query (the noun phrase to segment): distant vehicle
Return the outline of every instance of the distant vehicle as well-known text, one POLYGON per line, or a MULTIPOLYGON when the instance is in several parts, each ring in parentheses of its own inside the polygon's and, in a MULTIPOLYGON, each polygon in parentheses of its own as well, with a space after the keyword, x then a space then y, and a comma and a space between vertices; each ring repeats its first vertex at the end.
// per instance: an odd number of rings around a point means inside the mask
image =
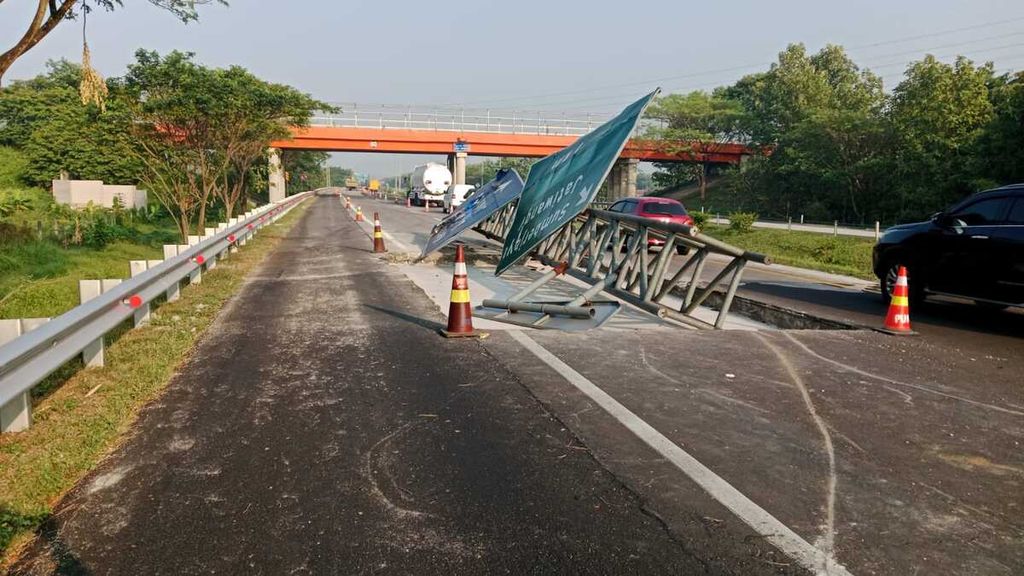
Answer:
POLYGON ((443 207, 445 213, 451 213, 470 197, 475 190, 475 186, 464 184, 456 184, 451 186, 444 194, 443 207))
POLYGON ((896 281, 899 266, 907 266, 910 300, 920 302, 928 294, 943 294, 968 298, 988 307, 1024 306, 1024 184, 1017 184, 974 194, 924 222, 900 225, 887 229, 875 246, 873 252, 873 269, 880 282, 883 297, 888 301, 896 281))
POLYGON ((435 163, 428 163, 415 168, 411 180, 412 187, 408 194, 409 199, 413 205, 422 206, 429 204, 443 206, 445 193, 452 184, 452 175, 446 166, 435 163))
POLYGON ((380 188, 380 184, 379 180, 375 179, 370 179, 368 185, 368 189, 372 192, 378 192, 380 188))
MULTIPOLYGON (((610 206, 609 211, 630 214, 637 216, 690 226, 694 224, 693 218, 689 215, 681 202, 669 198, 649 197, 623 198, 610 206)), ((649 237, 648 242, 648 249, 663 246, 665 241, 659 238, 649 237)), ((688 253, 688 247, 683 245, 675 245, 677 254, 684 254, 688 253)))
POLYGON ((360 185, 358 179, 354 177, 348 177, 345 182, 345 187, 349 190, 354 190, 358 189, 360 185))

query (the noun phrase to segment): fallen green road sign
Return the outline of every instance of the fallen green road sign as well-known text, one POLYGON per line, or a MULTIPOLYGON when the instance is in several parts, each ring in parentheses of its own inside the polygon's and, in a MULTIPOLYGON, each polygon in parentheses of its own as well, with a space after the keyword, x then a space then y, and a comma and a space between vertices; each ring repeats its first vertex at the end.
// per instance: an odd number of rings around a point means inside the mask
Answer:
POLYGON ((519 201, 513 223, 505 240, 495 275, 499 275, 531 251, 548 236, 585 209, 593 199, 623 148, 645 108, 659 91, 655 90, 626 108, 616 117, 580 138, 571 145, 537 162, 532 167, 519 201))

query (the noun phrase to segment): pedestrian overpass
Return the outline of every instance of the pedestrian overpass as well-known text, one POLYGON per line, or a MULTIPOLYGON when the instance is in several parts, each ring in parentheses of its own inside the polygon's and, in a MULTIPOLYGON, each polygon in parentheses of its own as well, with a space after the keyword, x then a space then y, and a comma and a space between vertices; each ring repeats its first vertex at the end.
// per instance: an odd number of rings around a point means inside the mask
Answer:
MULTIPOLYGON (((340 152, 432 154, 446 154, 456 183, 464 183, 465 160, 469 155, 499 157, 545 157, 563 148, 609 119, 595 114, 506 111, 447 107, 425 107, 343 104, 339 113, 313 117, 308 127, 291 127, 292 138, 273 142, 270 163, 271 199, 284 197, 285 184, 278 151, 290 149, 340 152)), ((636 196, 636 168, 639 161, 668 162, 703 162, 719 164, 739 164, 754 152, 750 147, 737 143, 676 142, 645 139, 638 136, 651 121, 642 121, 637 136, 628 142, 608 179, 613 198, 636 196)))

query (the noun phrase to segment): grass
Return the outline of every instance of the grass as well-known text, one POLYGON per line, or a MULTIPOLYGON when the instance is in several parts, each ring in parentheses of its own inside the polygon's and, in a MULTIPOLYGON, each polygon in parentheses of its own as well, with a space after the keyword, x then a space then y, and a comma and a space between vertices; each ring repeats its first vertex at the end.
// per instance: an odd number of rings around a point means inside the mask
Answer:
POLYGON ((49 241, 32 241, 21 243, 4 244, 0 256, 0 318, 51 317, 59 315, 79 304, 78 279, 129 278, 129 260, 163 259, 161 248, 119 241, 97 250, 83 247, 64 249, 49 241))
POLYGON ((810 232, 755 228, 745 232, 737 232, 721 226, 707 225, 705 232, 716 238, 744 249, 769 255, 775 263, 874 280, 871 264, 871 254, 874 241, 867 238, 836 236, 810 232))
POLYGON ((238 291, 245 277, 280 241, 283 235, 307 207, 303 204, 272 226, 266 228, 243 248, 205 275, 201 284, 187 287, 178 301, 161 305, 153 312, 151 324, 134 330, 125 330, 105 351, 107 365, 103 368, 75 371, 73 365, 62 370, 56 381, 40 385, 50 393, 33 404, 33 427, 23 433, 0 435, 0 569, 11 562, 23 545, 30 540, 32 532, 48 519, 58 499, 116 446, 135 420, 141 407, 158 396, 197 341, 209 327, 224 304, 238 291))

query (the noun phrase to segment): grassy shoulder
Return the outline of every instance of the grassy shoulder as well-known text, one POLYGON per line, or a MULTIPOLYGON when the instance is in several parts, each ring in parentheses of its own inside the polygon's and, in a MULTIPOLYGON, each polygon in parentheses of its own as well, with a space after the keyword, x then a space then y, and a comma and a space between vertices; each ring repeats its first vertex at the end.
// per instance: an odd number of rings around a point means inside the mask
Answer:
POLYGON ((265 228, 241 250, 218 264, 216 269, 204 275, 201 284, 186 287, 180 300, 156 307, 150 325, 123 333, 106 349, 106 367, 75 372, 59 385, 44 384, 52 390, 33 407, 33 426, 23 433, 0 435, 0 569, 13 558, 35 529, 48 518, 57 500, 116 446, 135 420, 141 407, 158 396, 191 349, 212 323, 223 306, 240 288, 246 275, 275 247, 308 205, 303 203, 274 225, 265 228))
POLYGON ((868 279, 874 279, 871 264, 871 254, 874 241, 866 238, 839 236, 807 232, 755 228, 741 233, 721 226, 708 225, 704 231, 713 237, 750 251, 766 254, 772 257, 775 263, 868 279))

